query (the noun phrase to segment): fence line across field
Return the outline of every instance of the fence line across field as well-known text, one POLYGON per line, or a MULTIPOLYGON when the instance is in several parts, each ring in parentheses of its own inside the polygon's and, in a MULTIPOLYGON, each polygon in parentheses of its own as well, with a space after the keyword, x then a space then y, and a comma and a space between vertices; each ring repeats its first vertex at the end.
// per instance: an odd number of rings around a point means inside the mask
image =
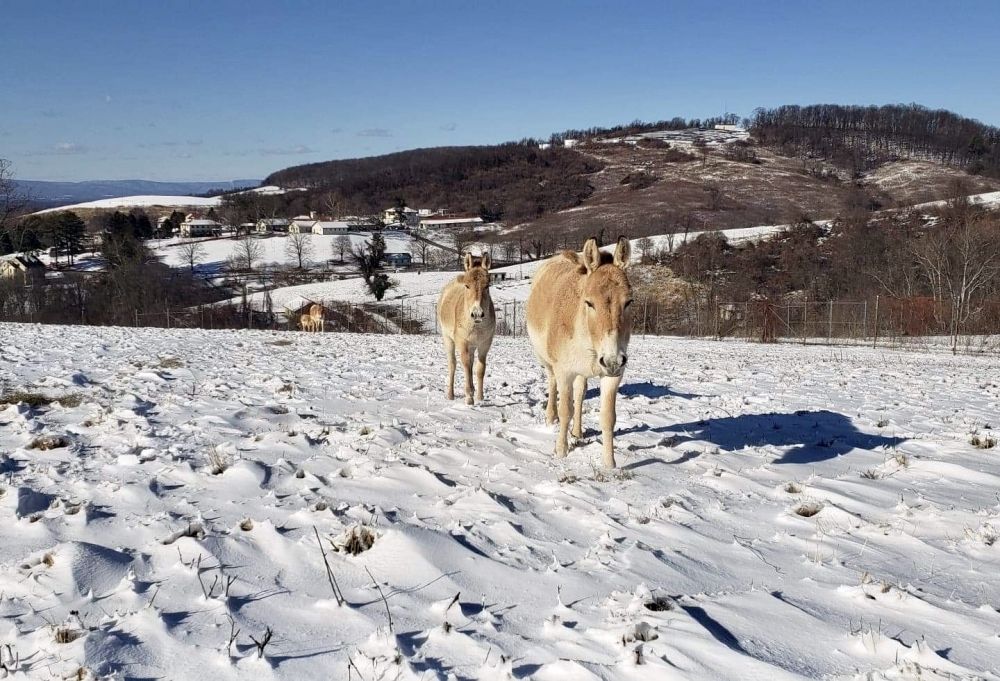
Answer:
MULTIPOLYGON (((834 345, 852 344, 879 347, 939 347, 941 333, 934 328, 932 311, 899 299, 877 296, 869 301, 813 300, 776 303, 766 300, 732 301, 710 304, 695 297, 680 304, 651 298, 635 299, 632 335, 659 335, 742 340, 750 342, 787 342, 834 345)), ((359 302, 303 299, 295 310, 277 307, 266 293, 262 298, 245 297, 242 303, 135 312, 134 325, 173 328, 230 328, 298 330, 300 317, 313 303, 322 305, 326 313, 322 331, 394 334, 440 334, 435 301, 427 299, 412 300, 405 297, 381 302, 359 302)), ((497 337, 526 337, 525 301, 495 301, 497 337)), ((962 352, 997 352, 997 336, 970 334, 964 337, 962 352)))

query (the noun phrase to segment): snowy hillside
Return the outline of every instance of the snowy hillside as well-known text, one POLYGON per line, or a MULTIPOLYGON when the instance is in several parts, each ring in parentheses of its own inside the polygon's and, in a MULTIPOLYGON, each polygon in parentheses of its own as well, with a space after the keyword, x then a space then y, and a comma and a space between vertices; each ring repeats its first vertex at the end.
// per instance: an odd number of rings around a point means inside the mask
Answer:
POLYGON ((544 380, 523 339, 498 338, 487 374, 487 401, 474 407, 444 400, 440 343, 431 337, 0 325, 1 392, 24 391, 39 406, 11 403, 0 410, 0 662, 22 678, 44 678, 311 679, 870 679, 1000 678, 1000 450, 974 448, 969 438, 990 436, 1000 410, 997 359, 635 337, 619 404, 619 472, 601 470, 594 398, 585 413, 586 438, 563 460, 552 459, 553 431, 543 425, 544 380), (346 605, 337 605, 317 542, 317 532, 346 605))
POLYGON ((208 198, 189 196, 155 195, 138 195, 122 197, 103 199, 42 210, 35 214, 40 214, 63 211, 70 211, 82 209, 105 209, 162 207, 173 208, 196 207, 213 207, 220 206, 220 197, 212 197, 208 198))

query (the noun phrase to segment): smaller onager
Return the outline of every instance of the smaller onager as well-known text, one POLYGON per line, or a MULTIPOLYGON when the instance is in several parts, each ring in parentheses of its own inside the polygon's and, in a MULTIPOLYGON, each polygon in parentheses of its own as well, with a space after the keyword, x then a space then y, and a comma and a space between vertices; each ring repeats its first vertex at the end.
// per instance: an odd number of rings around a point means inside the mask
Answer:
POLYGON ((299 322, 299 326, 301 330, 305 332, 309 332, 314 331, 315 327, 313 319, 311 315, 306 313, 300 315, 299 322))
POLYGON ((631 329, 632 290, 626 272, 631 256, 631 248, 628 239, 620 238, 613 255, 601 252, 594 238, 586 242, 582 254, 566 251, 549 259, 538 271, 533 280, 526 311, 527 331, 535 352, 547 371, 548 381, 547 424, 556 421, 558 403, 559 430, 555 448, 556 457, 565 457, 568 451, 568 432, 572 416, 574 438, 582 437, 582 407, 588 377, 600 377, 603 462, 607 467, 615 467, 613 436, 616 419, 615 407, 617 392, 626 365, 631 329))
POLYGON ((476 258, 466 252, 463 261, 465 272, 444 286, 438 302, 437 314, 448 362, 446 393, 448 399, 454 399, 455 354, 456 348, 461 359, 465 378, 465 401, 470 405, 483 400, 485 370, 487 354, 492 344, 496 325, 495 308, 489 292, 491 259, 488 253, 476 258), (473 373, 472 375, 474 357, 477 382, 474 399, 473 373))

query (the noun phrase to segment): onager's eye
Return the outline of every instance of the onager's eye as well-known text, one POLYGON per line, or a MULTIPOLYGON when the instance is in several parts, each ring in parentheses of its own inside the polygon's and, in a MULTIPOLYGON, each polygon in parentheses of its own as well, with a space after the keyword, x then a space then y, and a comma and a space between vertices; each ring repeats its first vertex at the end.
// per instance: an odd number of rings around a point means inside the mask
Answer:
POLYGON ((589 308, 594 309, 594 305, 591 301, 587 300, 584 301, 589 308))
POLYGON ((623 307, 623 309, 627 309, 633 302, 633 301, 634 300, 630 299, 626 301, 623 307))
POLYGON ((468 289, 470 288, 470 285, 469 284, 465 284, 465 288, 468 289))

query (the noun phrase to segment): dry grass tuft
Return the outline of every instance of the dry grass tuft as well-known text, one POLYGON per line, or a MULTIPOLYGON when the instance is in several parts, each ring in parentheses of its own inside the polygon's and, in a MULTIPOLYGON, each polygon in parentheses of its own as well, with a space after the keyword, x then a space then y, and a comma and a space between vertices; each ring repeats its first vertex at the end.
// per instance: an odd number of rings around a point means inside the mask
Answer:
POLYGON ((376 539, 376 535, 373 529, 366 525, 359 524, 351 527, 344 533, 332 541, 334 550, 352 555, 357 555, 370 549, 374 544, 376 539))
POLYGON ((82 404, 82 396, 77 393, 69 393, 59 396, 49 396, 42 393, 20 390, 14 390, 0 395, 0 407, 8 405, 24 404, 33 409, 43 408, 55 403, 68 408, 74 408, 82 404))
POLYGON ((35 450, 46 451, 66 447, 71 444, 68 439, 60 435, 45 435, 35 438, 26 448, 35 450))

